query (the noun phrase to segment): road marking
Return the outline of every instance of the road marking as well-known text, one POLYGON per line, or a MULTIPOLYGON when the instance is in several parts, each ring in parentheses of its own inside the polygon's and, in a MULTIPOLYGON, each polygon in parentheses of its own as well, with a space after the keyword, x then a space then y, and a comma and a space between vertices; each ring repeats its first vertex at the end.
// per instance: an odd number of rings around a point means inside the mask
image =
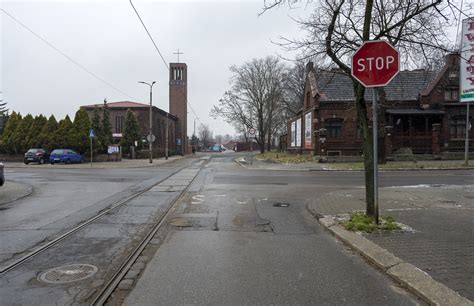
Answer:
POLYGON ((191 201, 191 204, 200 204, 204 203, 204 197, 206 196, 202 195, 194 195, 193 197, 192 195, 192 199, 195 201, 191 201))

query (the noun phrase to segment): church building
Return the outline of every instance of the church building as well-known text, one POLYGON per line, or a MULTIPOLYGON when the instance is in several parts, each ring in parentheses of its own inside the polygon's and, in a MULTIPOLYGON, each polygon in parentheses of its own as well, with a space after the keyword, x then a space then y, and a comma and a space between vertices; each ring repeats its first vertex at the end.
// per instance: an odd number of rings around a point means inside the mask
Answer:
MULTIPOLYGON (((154 157, 160 157, 165 156, 166 142, 166 131, 168 131, 168 155, 182 154, 181 155, 189 154, 189 140, 187 136, 187 65, 184 63, 170 63, 169 84, 169 113, 155 106, 152 106, 152 132, 155 136, 155 140, 152 144, 154 157)), ((107 107, 109 111, 109 117, 112 128, 112 135, 115 143, 119 143, 123 136, 126 114, 129 109, 134 113, 137 119, 141 133, 141 137, 140 141, 144 142, 144 147, 148 147, 146 140, 149 130, 149 122, 150 110, 149 103, 143 103, 131 101, 119 101, 115 102, 106 102, 98 104, 88 105, 82 106, 87 112, 91 121, 96 107, 99 111, 99 115, 102 115, 103 108, 107 107)))

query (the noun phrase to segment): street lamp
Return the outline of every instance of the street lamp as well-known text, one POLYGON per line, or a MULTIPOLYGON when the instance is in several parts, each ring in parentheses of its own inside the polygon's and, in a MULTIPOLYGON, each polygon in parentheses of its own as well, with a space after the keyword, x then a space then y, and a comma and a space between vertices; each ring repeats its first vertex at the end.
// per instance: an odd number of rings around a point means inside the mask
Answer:
POLYGON ((154 81, 150 84, 142 81, 137 82, 140 83, 148 85, 150 88, 150 97, 149 116, 149 132, 148 139, 147 139, 149 143, 149 163, 152 163, 153 161, 152 144, 153 140, 152 127, 152 88, 156 81, 154 81))

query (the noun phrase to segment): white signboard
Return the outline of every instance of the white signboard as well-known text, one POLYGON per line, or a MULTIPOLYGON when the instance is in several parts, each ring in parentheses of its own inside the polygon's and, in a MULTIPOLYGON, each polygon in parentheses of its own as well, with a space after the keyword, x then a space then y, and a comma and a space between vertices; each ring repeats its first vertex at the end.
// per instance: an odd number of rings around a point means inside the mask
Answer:
POLYGON ((302 121, 303 120, 299 119, 296 122, 296 147, 301 147, 301 142, 302 138, 301 135, 302 129, 301 125, 302 121))
POLYGON ((309 113, 305 114, 305 136, 304 148, 307 149, 311 149, 312 147, 312 133, 311 129, 312 123, 312 112, 307 112, 309 113))
POLYGON ((109 145, 108 148, 108 154, 118 154, 120 153, 120 149, 119 146, 115 145, 109 145))
POLYGON ((460 71, 460 102, 474 102, 474 17, 463 19, 462 26, 461 48, 460 71))
POLYGON ((296 123, 294 120, 291 124, 291 147, 295 147, 296 145, 296 123))

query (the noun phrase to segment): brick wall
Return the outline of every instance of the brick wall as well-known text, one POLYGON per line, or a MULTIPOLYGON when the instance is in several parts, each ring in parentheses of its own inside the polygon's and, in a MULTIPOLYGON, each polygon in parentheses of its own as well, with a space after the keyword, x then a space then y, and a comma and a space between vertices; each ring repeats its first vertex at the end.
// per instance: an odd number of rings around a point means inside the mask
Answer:
MULTIPOLYGON (((181 146, 179 146, 178 150, 182 150, 181 154, 188 154, 187 137, 187 65, 184 63, 170 63, 169 88, 169 104, 170 113, 177 117, 178 119, 176 123, 176 139, 181 139, 181 146)), ((176 143, 175 137, 173 140, 176 143)))

